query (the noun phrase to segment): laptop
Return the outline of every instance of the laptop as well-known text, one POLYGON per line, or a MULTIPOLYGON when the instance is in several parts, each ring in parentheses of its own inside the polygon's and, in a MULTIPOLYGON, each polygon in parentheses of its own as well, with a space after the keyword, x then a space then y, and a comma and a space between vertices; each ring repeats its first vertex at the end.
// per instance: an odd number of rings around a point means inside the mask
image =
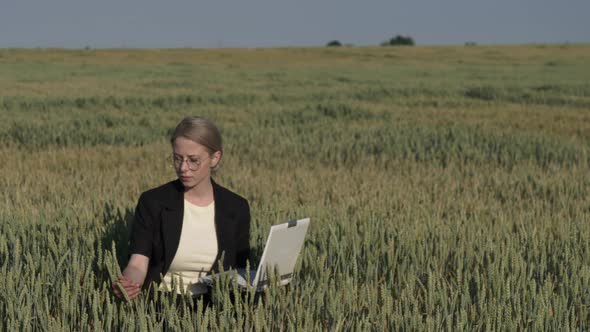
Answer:
POLYGON ((208 275, 200 278, 200 282, 212 287, 218 279, 223 275, 229 275, 230 278, 234 278, 237 285, 241 288, 254 288, 259 291, 266 289, 270 281, 270 276, 266 275, 268 271, 276 271, 277 283, 282 286, 288 284, 291 280, 293 271, 303 244, 310 220, 309 218, 296 220, 277 225, 271 227, 259 265, 257 269, 248 271, 244 269, 233 270, 214 275, 208 275))

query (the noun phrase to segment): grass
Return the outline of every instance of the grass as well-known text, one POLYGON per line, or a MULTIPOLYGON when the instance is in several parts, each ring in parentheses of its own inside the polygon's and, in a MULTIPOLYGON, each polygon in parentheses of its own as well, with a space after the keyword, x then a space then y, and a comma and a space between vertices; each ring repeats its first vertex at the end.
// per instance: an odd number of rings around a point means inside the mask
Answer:
POLYGON ((0 311, 3 330, 160 330, 163 326, 172 330, 586 330, 590 325, 590 226, 590 126, 589 45, 530 45, 526 46, 461 47, 174 50, 0 50, 0 241, 0 311), (184 115, 205 115, 221 126, 225 150, 222 170, 215 180, 249 199, 253 217, 251 244, 257 264, 270 225, 293 218, 311 216, 312 223, 291 288, 273 288, 259 298, 251 294, 229 301, 235 290, 229 284, 213 291, 214 305, 202 311, 173 305, 175 298, 152 299, 147 293, 132 304, 119 302, 109 290, 125 260, 127 231, 138 196, 143 191, 175 177, 165 160, 170 150, 166 135, 184 115), (154 312, 158 300, 165 307, 162 314, 154 312))

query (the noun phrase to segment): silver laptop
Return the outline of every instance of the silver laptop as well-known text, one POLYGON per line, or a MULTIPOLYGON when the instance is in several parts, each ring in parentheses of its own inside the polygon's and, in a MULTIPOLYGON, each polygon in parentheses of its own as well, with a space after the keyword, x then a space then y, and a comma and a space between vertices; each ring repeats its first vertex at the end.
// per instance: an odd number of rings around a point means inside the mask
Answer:
POLYGON ((271 227, 261 259, 257 270, 251 270, 239 269, 225 272, 221 274, 214 275, 210 275, 200 278, 200 282, 212 286, 219 277, 224 274, 229 274, 234 278, 240 288, 255 288, 258 290, 264 290, 270 281, 267 271, 276 271, 277 283, 280 285, 287 285, 291 280, 293 271, 303 244, 310 220, 306 218, 277 225, 271 227))

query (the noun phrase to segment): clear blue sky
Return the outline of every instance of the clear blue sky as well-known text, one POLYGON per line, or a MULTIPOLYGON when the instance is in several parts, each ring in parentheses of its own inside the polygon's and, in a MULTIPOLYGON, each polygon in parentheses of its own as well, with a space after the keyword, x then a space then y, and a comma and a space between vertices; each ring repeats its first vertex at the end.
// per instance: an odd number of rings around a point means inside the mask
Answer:
POLYGON ((176 47, 247 47, 300 46, 321 46, 333 39, 357 45, 375 45, 397 34, 410 35, 420 45, 462 44, 468 40, 484 44, 590 42, 590 0, 406 0, 402 1, 368 0, 242 0, 226 1, 168 0, 0 0, 0 48, 13 47, 65 47, 69 48, 140 47, 167 48, 176 47))

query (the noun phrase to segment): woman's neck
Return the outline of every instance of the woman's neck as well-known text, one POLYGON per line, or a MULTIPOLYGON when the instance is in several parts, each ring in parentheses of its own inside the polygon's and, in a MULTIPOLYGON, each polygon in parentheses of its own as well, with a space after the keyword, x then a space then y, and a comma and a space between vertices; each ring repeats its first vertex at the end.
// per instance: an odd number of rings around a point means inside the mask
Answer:
POLYGON ((196 205, 203 206, 209 205, 214 199, 213 190, 211 179, 206 179, 197 185, 184 191, 184 198, 190 202, 196 205))

